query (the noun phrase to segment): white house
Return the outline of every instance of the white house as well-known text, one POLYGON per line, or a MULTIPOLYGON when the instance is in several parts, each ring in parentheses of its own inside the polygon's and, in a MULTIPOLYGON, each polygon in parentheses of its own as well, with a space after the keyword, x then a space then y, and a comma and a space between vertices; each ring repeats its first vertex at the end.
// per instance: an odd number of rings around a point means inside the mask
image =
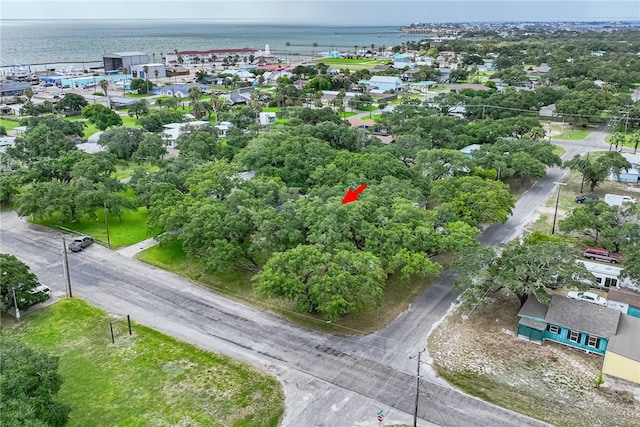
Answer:
POLYGON ((406 67, 410 68, 414 68, 416 64, 413 62, 411 57, 407 55, 397 54, 394 56, 394 60, 393 67, 397 69, 403 69, 406 67))
POLYGON ((278 79, 282 77, 286 77, 290 78, 294 75, 290 72, 285 70, 279 70, 277 71, 268 71, 263 74, 264 82, 264 84, 268 85, 272 85, 276 84, 278 79))
POLYGON ((183 132, 184 127, 188 126, 195 127, 201 127, 207 125, 211 125, 211 123, 207 121, 190 121, 192 122, 180 123, 173 123, 167 124, 163 126, 164 130, 162 136, 166 140, 169 147, 175 147, 175 143, 178 138, 183 132))
POLYGON ((221 124, 215 126, 215 127, 218 131, 218 137, 226 137, 230 129, 231 130, 234 126, 234 124, 230 122, 227 121, 223 121, 219 123, 221 124))
POLYGON ((583 260, 576 260, 576 262, 582 263, 586 268, 595 278, 595 286, 602 289, 617 288, 628 288, 636 290, 640 290, 640 284, 635 283, 628 279, 621 279, 620 275, 623 270, 623 268, 605 264, 583 260))
POLYGON ((276 113, 274 112, 260 112, 259 115, 259 119, 260 125, 265 126, 271 125, 276 123, 276 113))
POLYGON ((640 155, 636 154, 628 153, 619 153, 631 164, 631 168, 627 171, 622 170, 619 176, 614 175, 616 174, 611 174, 609 178, 612 181, 624 182, 629 183, 637 183, 640 179, 640 155))
POLYGON ((158 71, 158 78, 162 78, 166 77, 166 69, 164 64, 160 63, 148 63, 142 64, 132 65, 129 71, 132 74, 142 79, 148 78, 150 80, 156 79, 155 71, 158 71), (148 71, 148 76, 145 77, 144 67, 147 67, 148 71))
POLYGON ((362 83, 367 84, 372 86, 376 89, 383 91, 396 91, 405 85, 399 77, 389 76, 373 76, 370 80, 366 81, 361 81, 362 83))

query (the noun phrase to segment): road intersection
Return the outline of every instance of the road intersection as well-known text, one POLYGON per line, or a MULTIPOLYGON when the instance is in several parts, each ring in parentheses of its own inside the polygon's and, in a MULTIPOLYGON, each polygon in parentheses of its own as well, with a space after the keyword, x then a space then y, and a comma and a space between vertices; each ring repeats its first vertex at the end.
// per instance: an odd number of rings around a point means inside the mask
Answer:
MULTIPOLYGON (((136 321, 193 344, 243 360, 275 374, 284 386, 287 410, 282 426, 378 426, 376 415, 381 409, 386 414, 385 423, 411 423, 414 406, 416 361, 408 358, 425 347, 428 334, 450 309, 456 295, 451 288, 454 276, 446 271, 393 322, 378 332, 364 336, 330 335, 303 329, 276 316, 245 305, 210 291, 186 279, 140 262, 95 244, 85 252, 69 255, 74 294, 112 313, 131 316, 136 321)), ((419 410, 419 425, 494 426, 540 426, 544 423, 498 407, 462 393, 437 380, 433 380, 427 364, 424 369, 419 410)), ((32 267, 32 271, 55 291, 64 290, 60 236, 58 232, 31 224, 9 211, 0 214, 1 251, 13 254, 32 267)), ((493 245, 516 238, 527 223, 535 219, 534 213, 554 191, 554 181, 559 181, 567 171, 552 167, 545 178, 535 183, 518 201, 513 214, 506 223, 489 227, 482 236, 482 245, 493 245)), ((604 132, 599 128, 583 141, 552 141, 566 148, 565 160, 579 153, 609 147, 603 144, 604 132)))

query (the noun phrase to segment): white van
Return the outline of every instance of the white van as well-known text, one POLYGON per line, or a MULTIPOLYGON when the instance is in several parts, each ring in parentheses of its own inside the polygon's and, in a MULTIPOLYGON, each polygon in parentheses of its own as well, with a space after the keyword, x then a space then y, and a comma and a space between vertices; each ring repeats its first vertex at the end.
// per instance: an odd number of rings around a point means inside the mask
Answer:
POLYGON ((618 195, 614 194, 606 194, 604 198, 605 203, 606 203, 611 206, 622 206, 623 203, 636 203, 636 199, 633 198, 629 196, 618 195))

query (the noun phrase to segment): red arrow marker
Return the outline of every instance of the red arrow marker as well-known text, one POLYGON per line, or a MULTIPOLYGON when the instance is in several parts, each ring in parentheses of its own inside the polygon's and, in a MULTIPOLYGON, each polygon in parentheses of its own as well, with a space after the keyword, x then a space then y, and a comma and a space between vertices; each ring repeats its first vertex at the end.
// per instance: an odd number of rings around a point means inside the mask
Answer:
POLYGON ((367 188, 366 184, 363 183, 362 185, 357 188, 357 189, 353 190, 349 188, 343 200, 342 199, 342 204, 345 204, 359 200, 358 199, 358 194, 362 192, 363 190, 367 188))

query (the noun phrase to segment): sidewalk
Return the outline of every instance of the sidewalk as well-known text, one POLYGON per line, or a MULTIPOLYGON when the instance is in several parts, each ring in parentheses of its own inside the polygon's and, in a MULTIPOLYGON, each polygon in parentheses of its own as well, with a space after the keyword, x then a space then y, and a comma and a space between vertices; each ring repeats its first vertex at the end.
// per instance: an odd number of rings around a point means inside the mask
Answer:
POLYGON ((146 240, 142 241, 130 246, 125 247, 116 251, 117 252, 127 257, 132 258, 138 253, 149 248, 154 246, 158 244, 154 237, 146 240))

